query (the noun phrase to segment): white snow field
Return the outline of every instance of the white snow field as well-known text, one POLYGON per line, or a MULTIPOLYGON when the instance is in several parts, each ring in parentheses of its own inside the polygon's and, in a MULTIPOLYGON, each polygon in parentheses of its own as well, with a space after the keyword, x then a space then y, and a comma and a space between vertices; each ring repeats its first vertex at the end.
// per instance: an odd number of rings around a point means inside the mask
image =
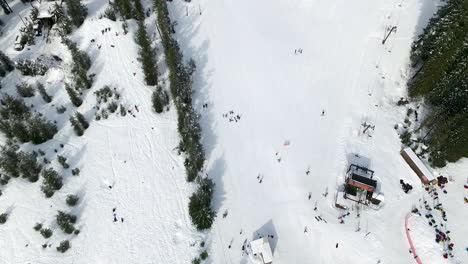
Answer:
MULTIPOLYGON (((0 264, 24 263, 39 264, 64 263, 189 263, 196 253, 191 244, 199 240, 200 235, 195 232, 188 215, 188 199, 193 187, 186 183, 183 160, 174 149, 178 144, 177 119, 174 108, 162 115, 155 115, 151 105, 151 92, 154 87, 145 87, 133 33, 123 35, 121 23, 97 18, 108 5, 108 1, 97 0, 85 2, 89 9, 88 20, 70 36, 84 50, 89 54, 93 63, 89 73, 96 73, 95 81, 92 88, 85 96, 83 105, 77 109, 90 119, 94 118, 96 100, 93 92, 105 85, 116 87, 121 96, 121 103, 131 110, 136 116, 113 114, 107 120, 93 121, 83 137, 76 137, 67 118, 76 111, 63 87, 63 82, 69 79, 71 55, 58 37, 51 37, 52 42, 46 44, 41 37, 36 39, 36 45, 22 52, 13 51, 14 36, 22 24, 16 14, 0 17, 6 24, 0 39, 0 48, 13 59, 21 57, 36 57, 41 54, 56 54, 65 60, 63 67, 50 69, 45 76, 36 78, 46 84, 56 106, 63 104, 68 108, 66 114, 58 115, 53 107, 36 110, 45 112, 49 119, 56 120, 61 131, 50 141, 36 147, 46 151, 46 156, 64 177, 64 187, 50 199, 46 199, 40 189, 40 181, 32 184, 20 179, 13 179, 3 189, 3 194, 0 198, 0 212, 10 211, 8 223, 0 226, 0 264), (70 211, 78 215, 77 228, 81 231, 79 235, 65 235, 58 227, 55 220, 57 210, 70 211), (54 149, 67 157, 71 168, 78 167, 82 170, 79 176, 72 176, 70 170, 62 170, 56 160, 54 149), (50 239, 45 239, 32 228, 37 221, 55 232, 50 239), (74 208, 67 207, 65 199, 67 194, 79 194, 80 203, 74 208), (62 255, 55 249, 63 239, 70 239, 71 249, 62 255), (118 222, 114 223, 112 208, 116 208, 118 222), (103 35, 100 30, 110 26, 111 31, 103 35), (43 243, 52 244, 51 248, 42 250, 43 243)), ((14 86, 20 76, 16 71, 3 80, 1 93, 16 94, 14 86)), ((11 3, 12 9, 26 17, 31 7, 17 0, 11 3)), ((155 32, 154 15, 147 20, 150 36, 155 32)), ((25 101, 41 105, 45 104, 37 94, 36 97, 25 101)), ((136 31, 136 22, 130 22, 131 33, 136 31)), ((165 72, 161 57, 160 71, 165 72)), ((32 77, 24 77, 25 80, 34 82, 32 77)))
MULTIPOLYGON (((1 28, 0 49, 13 59, 37 57, 42 54, 59 56, 65 60, 62 64, 49 70, 45 76, 23 77, 16 71, 3 78, 1 93, 15 94, 15 85, 22 79, 32 84, 37 80, 46 83, 55 106, 64 105, 68 108, 63 115, 56 114, 55 107, 46 108, 38 95, 25 100, 51 120, 56 120, 60 131, 53 139, 39 146, 25 145, 26 151, 41 148, 64 177, 64 187, 49 200, 40 192, 40 181, 32 184, 21 179, 12 179, 7 186, 1 186, 0 212, 10 212, 8 221, 0 227, 0 264, 20 263, 111 264, 187 264, 200 253, 200 248, 192 245, 206 239, 209 257, 205 264, 254 263, 241 249, 245 241, 268 235, 273 250, 273 263, 297 264, 330 263, 414 263, 405 234, 405 217, 413 206, 420 206, 422 198, 429 199, 418 178, 399 155, 401 144, 394 126, 405 118, 406 108, 394 105, 399 98, 405 95, 410 45, 436 10, 437 1, 421 0, 275 0, 193 0, 189 3, 179 0, 168 3, 178 39, 186 58, 193 57, 197 65, 194 81, 194 99, 201 116, 207 160, 205 173, 217 183, 214 202, 217 217, 210 232, 196 232, 189 220, 187 203, 194 186, 186 183, 182 157, 174 149, 179 142, 176 113, 173 106, 166 114, 156 115, 151 108, 151 87, 145 86, 134 40, 135 22, 129 22, 130 33, 123 36, 121 23, 97 18, 109 6, 106 0, 83 0, 89 11, 88 20, 70 36, 94 61, 89 73, 96 73, 95 81, 78 110, 91 120, 94 116, 95 91, 106 85, 116 88, 121 95, 121 102, 136 116, 112 114, 107 120, 93 121, 82 137, 76 137, 67 119, 75 111, 62 84, 70 79, 70 53, 57 37, 52 37, 50 43, 36 37, 36 44, 20 52, 13 50, 14 40, 21 25, 19 15, 27 17, 31 7, 14 0, 10 2, 15 14, 0 16, 5 25, 1 28), (353 152, 369 158, 385 202, 380 209, 360 207, 360 218, 355 206, 341 225, 338 218, 345 212, 334 207, 335 194, 342 185, 353 152), (56 210, 71 211, 78 216, 79 235, 65 235, 55 223, 56 210), (67 155, 71 167, 81 168, 80 176, 73 176, 56 162, 56 154, 67 155), (53 236, 46 240, 32 228, 37 221, 54 230, 53 236), (79 194, 81 198, 77 207, 69 208, 65 203, 66 194, 79 194), (69 239, 72 247, 63 255, 54 249, 63 239, 69 239), (413 190, 405 195, 400 186, 400 178, 414 186, 413 190), (386 29, 394 26, 398 29, 382 44, 386 29), (363 133, 363 122, 376 127, 363 133), (113 222, 114 207, 119 221, 113 222), (107 26, 112 32, 100 33, 107 26), (44 242, 52 247, 43 250, 44 242)), ((443 259, 443 246, 434 241, 435 234, 423 216, 413 215, 409 221, 413 242, 420 258, 424 264, 468 263, 466 218, 468 214, 463 198, 468 192, 463 186, 468 175, 468 160, 464 160, 438 171, 443 175, 452 177, 440 199, 446 211, 454 249, 455 258, 443 259)), ((149 33, 158 48, 159 69, 164 80, 167 75, 153 13, 146 21, 149 33)), ((145 8, 150 7, 152 1, 144 0, 145 8)))
MULTIPOLYGON (((410 45, 436 10, 437 2, 418 0, 350 1, 336 0, 218 1, 200 0, 189 3, 174 1, 171 5, 172 16, 177 22, 176 32, 186 55, 196 59, 198 70, 195 80, 196 98, 201 114, 206 147, 209 159, 205 172, 216 181, 215 207, 218 212, 210 237, 212 263, 250 263, 250 257, 242 253, 244 241, 270 235, 275 263, 414 263, 405 234, 404 223, 405 216, 424 194, 420 181, 398 153, 402 147, 393 125, 404 119, 406 108, 396 108, 396 101, 405 94, 405 83, 410 74, 408 69, 410 45), (378 210, 364 208, 358 219, 356 209, 340 225, 337 217, 344 213, 334 207, 334 195, 343 182, 353 152, 371 159, 371 167, 385 196, 384 206, 378 210), (400 189, 399 178, 415 186, 409 195, 400 189), (361 125, 364 121, 376 127, 363 135, 361 125), (386 28, 398 27, 383 45, 386 28), (316 221, 316 215, 327 221, 316 221)), ((442 258, 442 246, 434 242, 435 234, 424 220, 417 230, 424 230, 433 236, 413 238, 418 247, 428 249, 419 256, 424 263, 467 263, 465 215, 460 217, 455 206, 449 218, 456 250, 454 258, 447 261, 442 258)), ((466 213, 463 196, 467 167, 466 161, 459 171, 445 171, 456 179, 453 195, 458 207, 466 213)))

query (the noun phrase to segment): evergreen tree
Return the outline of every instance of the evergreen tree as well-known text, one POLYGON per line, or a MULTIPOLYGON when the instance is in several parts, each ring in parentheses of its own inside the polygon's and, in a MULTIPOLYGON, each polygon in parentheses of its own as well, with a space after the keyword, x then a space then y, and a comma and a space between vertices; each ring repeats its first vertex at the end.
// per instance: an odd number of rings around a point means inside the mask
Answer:
POLYGON ((28 153, 21 151, 17 154, 19 161, 17 165, 17 169, 22 178, 26 178, 31 182, 36 182, 39 178, 40 173, 42 169, 42 167, 40 163, 38 163, 37 158, 37 154, 35 153, 28 153))
POLYGON ((35 92, 31 85, 27 84, 26 82, 22 82, 16 86, 17 92, 20 96, 25 97, 33 97, 35 93, 35 92))
POLYGON ((202 230, 210 228, 214 220, 215 214, 211 207, 211 201, 214 187, 214 183, 209 179, 202 179, 199 184, 197 191, 190 196, 189 207, 189 214, 191 218, 193 223, 198 230, 202 230))
POLYGON ((6 72, 10 72, 14 70, 14 64, 7 55, 5 55, 1 50, 0 53, 0 64, 6 72))
POLYGON ((82 136, 84 134, 84 130, 85 130, 81 124, 75 117, 71 116, 70 119, 71 124, 75 132, 78 136, 82 136))
POLYGON ((42 171, 43 182, 41 188, 41 189, 47 198, 53 196, 54 192, 58 190, 60 190, 63 185, 63 180, 61 176, 59 176, 57 172, 51 168, 49 168, 42 171))
POLYGON ((70 242, 67 240, 63 240, 65 241, 61 241, 59 246, 56 248, 58 252, 64 253, 71 247, 70 242))
POLYGON ((56 22, 58 26, 59 29, 58 29, 60 36, 64 37, 72 32, 72 28, 70 19, 67 17, 63 9, 63 7, 56 2, 53 7, 51 14, 56 17, 56 22))
POLYGON ((157 65, 155 60, 156 56, 154 49, 151 46, 151 42, 147 34, 146 29, 144 23, 140 20, 138 29, 136 35, 136 42, 140 47, 139 54, 139 58, 142 64, 144 76, 145 76, 145 81, 147 85, 157 85, 158 77, 157 65))
POLYGON ((130 19, 133 17, 133 13, 132 6, 130 0, 115 0, 115 4, 121 15, 124 19, 130 19))
POLYGON ((66 161, 68 160, 63 156, 59 155, 57 156, 58 158, 59 165, 60 163, 64 169, 68 169, 69 168, 69 164, 66 161))
POLYGON ((79 107, 83 102, 80 96, 76 90, 69 85, 70 84, 65 83, 65 88, 67 92, 72 103, 77 107, 79 107))
POLYGON ((5 224, 7 222, 8 218, 8 213, 3 213, 1 214, 0 215, 0 224, 5 224))
POLYGON ((158 86, 156 90, 157 91, 154 91, 152 95, 153 107, 156 113, 161 113, 163 112, 165 107, 169 104, 169 97, 166 91, 161 88, 163 87, 159 86, 158 86))
POLYGON ((31 10, 30 17, 31 21, 36 21, 39 14, 39 12, 38 8, 34 7, 31 10))
POLYGON ((113 21, 116 21, 117 20, 115 11, 114 7, 109 6, 105 11, 103 16, 113 21))
POLYGON ((68 39, 64 39, 64 43, 69 49, 72 54, 73 60, 72 69, 71 71, 74 77, 75 84, 76 88, 81 89, 87 89, 91 88, 93 80, 92 77, 87 75, 87 71, 91 66, 91 60, 88 55, 84 52, 78 50, 76 44, 68 39))
POLYGON ((40 223, 36 223, 34 227, 32 228, 36 231, 40 231, 42 228, 42 224, 40 223))
POLYGON ((7 141, 7 143, 0 148, 0 167, 3 171, 5 173, 12 177, 16 178, 20 176, 20 172, 18 170, 18 165, 20 162, 20 156, 19 158, 17 152, 19 148, 19 147, 11 141, 7 141))
POLYGON ((432 112, 426 116, 418 130, 423 131, 427 130, 427 142, 429 146, 430 160, 434 166, 444 166, 447 161, 455 161, 462 157, 468 157, 468 141, 466 135, 468 131, 468 77, 468 34, 468 5, 466 0, 447 0, 445 5, 441 6, 436 15, 432 18, 422 35, 413 43, 411 57, 412 64, 415 68, 416 74, 408 84, 409 94, 414 97, 421 96, 426 98, 432 112))
POLYGON ((76 195, 68 195, 66 199, 66 201, 67 205, 71 206, 75 206, 79 200, 79 197, 76 195))
POLYGON ((65 0, 68 9, 68 13, 71 19, 72 24, 78 27, 84 22, 88 13, 87 8, 83 5, 81 4, 81 0, 65 0))
POLYGON ((76 218, 77 219, 75 215, 69 214, 62 211, 58 211, 56 218, 57 223, 62 230, 64 232, 67 234, 72 234, 75 229, 74 225, 72 225, 76 222, 76 218))
POLYGON ((84 129, 87 129, 89 126, 89 124, 85 117, 79 112, 77 111, 75 114, 76 119, 81 125, 84 129))
POLYGON ((49 95, 45 89, 43 84, 39 82, 37 82, 36 85, 38 91, 42 98, 46 103, 50 103, 52 100, 51 96, 49 95))
POLYGON ((29 141, 30 141, 34 144, 40 144, 48 140, 53 138, 53 136, 57 133, 57 129, 56 125, 51 122, 46 120, 38 115, 34 116, 28 120, 28 127, 29 141))
POLYGON ((51 237, 53 235, 53 231, 52 230, 48 228, 45 228, 40 230, 40 234, 46 239, 51 237))
POLYGON ((5 95, 0 101, 0 116, 4 119, 25 119, 29 118, 31 114, 29 109, 26 105, 23 99, 13 97, 9 95, 5 95))
POLYGON ((135 0, 133 1, 134 5, 134 18, 138 21, 143 22, 145 18, 144 13, 143 7, 141 3, 141 0, 135 0))

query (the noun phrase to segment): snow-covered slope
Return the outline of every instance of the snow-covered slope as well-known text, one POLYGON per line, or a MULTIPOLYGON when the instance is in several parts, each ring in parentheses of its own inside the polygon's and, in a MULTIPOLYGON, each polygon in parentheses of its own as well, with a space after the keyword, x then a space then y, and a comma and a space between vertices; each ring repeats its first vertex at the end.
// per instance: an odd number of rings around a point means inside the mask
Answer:
MULTIPOLYGON (((55 112, 55 107, 44 107, 38 111, 48 111, 47 118, 59 120, 59 128, 63 127, 53 140, 36 147, 24 146, 30 149, 40 148, 46 152, 46 156, 64 177, 64 187, 50 199, 46 199, 40 189, 40 181, 32 184, 20 179, 12 179, 8 185, 2 188, 3 194, 0 198, 0 212, 10 211, 9 221, 0 227, 0 264, 29 263, 189 263, 195 254, 195 248, 189 246, 198 238, 188 216, 187 203, 192 187, 186 183, 182 157, 173 149, 180 143, 177 131, 177 118, 173 107, 166 114, 156 115, 151 107, 151 93, 154 88, 145 86, 133 33, 136 29, 135 23, 130 23, 130 34, 123 35, 121 22, 114 22, 107 19, 97 19, 107 6, 107 1, 89 1, 87 5, 90 11, 88 19, 71 37, 92 59, 91 73, 97 73, 93 87, 85 96, 84 104, 77 109, 90 119, 94 119, 96 101, 94 91, 106 85, 116 88, 121 95, 121 103, 133 112, 134 116, 127 114, 124 118, 118 114, 111 114, 108 120, 93 121, 83 137, 76 137, 67 119, 75 111, 62 84, 69 79, 70 54, 58 37, 51 38, 52 42, 47 44, 39 37, 30 51, 17 52, 13 50, 13 35, 17 33, 21 23, 16 15, 0 16, 6 25, 0 38, 1 49, 13 59, 30 56, 36 57, 40 54, 55 54, 65 59, 61 68, 50 69, 46 76, 34 78, 43 82, 53 97, 52 104, 58 106, 64 104, 68 109, 65 114, 60 115, 55 112), (71 211, 78 216, 77 227, 81 231, 79 235, 64 235, 55 222, 57 210, 71 211), (71 167, 80 167, 80 176, 72 176, 69 170, 60 169, 53 149, 58 149, 58 154, 66 156, 71 167), (52 229, 54 233, 50 239, 45 239, 32 228, 37 221, 52 229), (81 200, 75 208, 69 208, 65 203, 66 194, 78 194, 81 200), (54 249, 63 239, 70 239, 72 248, 63 255, 54 249), (112 31, 102 35, 101 30, 110 27, 112 31), (52 244, 50 249, 41 249, 44 243, 52 244), (113 207, 119 221, 114 224, 113 207), (58 144, 65 144, 63 149, 58 144)), ((2 81, 2 93, 15 94, 15 84, 19 82, 20 74, 12 73, 2 81)), ((31 6, 21 4, 19 0, 11 4, 13 9, 24 16, 29 12, 31 6)), ((156 29, 153 15, 147 21, 152 35, 156 29)), ((44 105, 37 94, 31 101, 38 105, 44 105)), ((163 74, 164 66, 160 57, 163 74)), ((34 81, 27 76, 26 80, 34 81)))
MULTIPOLYGON (((188 4, 176 0, 172 5, 173 18, 178 21, 177 34, 187 55, 196 59, 199 69, 195 82, 209 158, 207 173, 217 181, 215 204, 218 214, 211 236, 213 263, 248 263, 248 258, 241 249, 245 242, 260 236, 274 235, 271 241, 274 253, 274 263, 383 263, 410 263, 414 261, 404 234, 404 217, 424 193, 419 180, 399 155, 401 144, 393 126, 404 118, 406 109, 395 107, 396 101, 405 94, 405 83, 408 77, 407 68, 410 44, 436 9, 436 2, 414 0, 360 1, 326 1, 314 0, 274 1, 214 1, 202 0, 188 4), (340 225, 338 218, 343 212, 334 208, 334 198, 336 191, 342 184, 351 153, 358 153, 371 159, 371 165, 385 195, 385 204, 380 210, 364 209, 358 219, 356 209, 340 225), (416 186, 408 196, 400 189, 399 178, 416 186), (364 134, 361 125, 364 121, 376 127, 369 135, 364 134), (383 45, 382 41, 387 30, 394 26, 398 28, 383 45), (316 221, 315 216, 320 216, 328 222, 316 221), (210 104, 208 108, 200 107, 206 103, 210 104), (318 209, 314 211, 316 201, 318 209)), ((435 254, 420 257, 428 263, 442 263, 441 250, 435 254)), ((459 237, 457 259, 467 261, 463 239, 459 237)), ((434 248, 441 248, 433 241, 423 241, 434 248)), ((461 182, 464 176, 457 173, 456 178, 461 182)), ((460 234, 467 229, 456 230, 460 234)), ((460 218, 451 221, 464 221, 460 218)))
MULTIPOLYGON (((50 69, 44 77, 23 77, 28 82, 40 81, 47 84, 55 106, 66 105, 68 110, 64 115, 57 114, 54 107, 44 107, 39 95, 26 101, 35 105, 36 110, 57 121, 60 131, 53 140, 39 146, 25 145, 26 150, 41 148, 64 177, 64 187, 50 199, 44 198, 38 182, 33 184, 13 178, 2 190, 0 212, 10 212, 8 223, 0 226, 0 263, 166 263, 170 264, 189 263, 201 250, 194 245, 206 238, 210 257, 208 263, 252 263, 241 247, 259 235, 269 236, 275 263, 414 263, 405 234, 405 218, 413 206, 419 207, 423 197, 429 199, 418 178, 399 155, 401 144, 394 126, 405 118, 406 108, 395 106, 396 101, 405 94, 405 83, 409 74, 407 67, 410 44, 436 9, 437 1, 417 0, 346 1, 342 0, 216 0, 168 1, 177 36, 186 58, 193 57, 197 65, 194 81, 194 99, 201 116, 207 159, 205 173, 217 183, 213 204, 217 217, 212 229, 204 234, 195 231, 188 216, 187 203, 193 187, 186 183, 182 159, 174 149, 179 141, 174 106, 166 114, 156 115, 150 107, 151 87, 145 86, 134 40, 135 24, 130 22, 130 33, 123 36, 121 23, 98 18, 109 3, 103 0, 84 1, 89 10, 88 20, 70 36, 93 60, 91 72, 96 73, 94 85, 85 96, 85 103, 77 109, 91 119, 96 111, 94 91, 108 84, 121 94, 121 102, 136 115, 111 115, 108 120, 93 121, 83 137, 75 137, 67 118, 75 111, 62 85, 69 80, 70 53, 56 36, 50 44, 37 37, 35 45, 21 52, 14 51, 12 46, 22 21, 15 15, 0 15, 6 25, 0 38, 0 48, 13 59, 37 57, 41 54, 57 55, 65 60, 61 66, 50 69), (337 191, 341 188, 347 167, 355 153, 370 158, 380 190, 386 197, 381 209, 351 206, 343 225, 338 218, 346 212, 333 207, 337 191), (64 235, 53 220, 57 210, 71 211, 78 215, 79 235, 64 235), (68 156, 70 165, 81 169, 81 176, 73 176, 56 162, 56 153, 68 156), (53 238, 46 240, 32 228, 37 221, 54 230, 53 238), (66 194, 79 194, 82 200, 71 210, 65 203, 66 194), (72 248, 63 255, 54 248, 63 239, 70 239, 72 248), (415 188, 407 195, 400 188, 400 178, 415 188), (398 27, 383 45, 381 40, 392 26, 398 27), (363 122, 376 127, 364 133, 363 122), (42 249, 44 243, 50 244, 52 248, 42 249), (114 223, 113 208, 119 221, 114 223), (102 35, 103 28, 112 28, 102 35)), ((441 194, 455 248, 455 258, 443 260, 441 245, 434 242, 434 233, 424 217, 413 215, 409 220, 413 242, 423 263, 468 263, 465 220, 468 216, 463 198, 468 192, 463 186, 468 172, 467 159, 439 171, 455 180, 447 184, 448 194, 441 194)), ((2 80, 2 93, 14 94, 20 75, 16 71, 2 80)), ((145 22, 157 47, 161 49, 153 15, 145 22)), ((22 16, 27 16, 30 7, 14 0, 10 6, 22 16)), ((157 59, 163 76, 167 76, 161 50, 157 59)), ((152 1, 141 1, 149 8, 152 1)))

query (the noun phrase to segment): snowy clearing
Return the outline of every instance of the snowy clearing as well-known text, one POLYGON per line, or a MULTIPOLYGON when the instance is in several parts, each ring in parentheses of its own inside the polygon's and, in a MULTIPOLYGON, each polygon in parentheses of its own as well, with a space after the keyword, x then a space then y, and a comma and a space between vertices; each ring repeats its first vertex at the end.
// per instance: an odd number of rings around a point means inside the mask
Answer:
MULTIPOLYGON (((342 0, 234 1, 193 0, 189 3, 179 0, 168 2, 177 37, 186 59, 192 57, 197 65, 194 81, 194 103, 201 116, 207 160, 205 173, 217 183, 213 205, 218 215, 211 230, 204 233, 197 232, 190 222, 187 205, 193 186, 186 182, 183 159, 175 149, 178 145, 177 118, 173 105, 168 113, 156 115, 152 109, 150 98, 153 87, 145 86, 134 39, 136 24, 129 21, 129 34, 123 35, 121 22, 97 18, 109 5, 105 0, 88 0, 83 2, 89 9, 88 19, 70 36, 92 59, 91 73, 96 74, 93 86, 85 95, 83 104, 77 109, 91 120, 96 112, 94 92, 106 85, 116 88, 122 98, 120 102, 133 112, 123 117, 114 113, 107 120, 93 121, 83 137, 76 137, 67 119, 75 111, 62 84, 70 79, 71 54, 56 36, 48 43, 42 38, 36 38, 36 44, 20 52, 12 49, 21 24, 20 16, 27 16, 31 7, 15 0, 10 4, 16 15, 0 15, 4 25, 0 39, 0 49, 14 60, 38 57, 42 54, 60 56, 64 61, 59 66, 49 69, 45 76, 23 77, 16 71, 1 79, 2 93, 16 94, 15 85, 22 80, 33 83, 37 80, 47 84, 55 107, 45 107, 38 95, 27 100, 35 110, 56 121, 60 131, 53 139, 39 146, 24 144, 24 150, 44 150, 53 167, 59 170, 56 154, 66 155, 71 166, 81 168, 80 177, 63 170, 64 187, 50 199, 45 199, 39 185, 15 178, 1 191, 0 212, 10 212, 8 222, 0 226, 0 263, 166 263, 170 264, 189 263, 201 252, 194 245, 207 238, 208 263, 254 263, 242 246, 260 236, 268 236, 273 254, 273 263, 415 263, 405 235, 405 218, 414 206, 421 210, 422 216, 413 214, 408 220, 409 231, 419 257, 424 264, 468 263, 466 218, 468 213, 463 197, 467 197, 468 159, 449 165, 435 173, 450 177, 445 193, 438 189, 448 219, 444 230, 450 229, 455 258, 443 259, 443 245, 435 242, 434 228, 428 225, 423 209, 425 200, 433 202, 417 177, 400 155, 401 143, 394 126, 405 118, 406 107, 396 107, 396 102, 406 94, 410 45, 436 10, 438 1, 417 0, 347 1, 342 0), (378 184, 377 189, 386 197, 382 207, 375 209, 350 203, 349 213, 335 207, 335 197, 342 189, 349 163, 355 158, 355 154, 369 158, 378 184), (55 219, 57 210, 71 211, 79 216, 76 226, 82 231, 78 236, 66 235, 58 229, 55 219), (36 221, 53 229, 54 235, 47 240, 32 229, 36 221), (65 203, 66 194, 80 194, 79 204, 71 210, 65 203), (56 244, 68 238, 73 246, 64 254, 55 251, 56 244), (414 187, 407 195, 401 190, 400 178, 414 187), (64 115, 56 114, 55 105, 68 107, 64 115), (102 28, 112 28, 111 32, 102 33, 102 28), (50 244, 52 248, 42 249, 44 243, 50 244), (113 207, 118 221, 114 222, 113 207)), ((161 49, 153 11, 145 23, 157 49, 161 49)), ((167 79, 164 58, 158 50, 158 65, 163 77, 167 79)), ((152 1, 141 1, 147 9, 152 1)))

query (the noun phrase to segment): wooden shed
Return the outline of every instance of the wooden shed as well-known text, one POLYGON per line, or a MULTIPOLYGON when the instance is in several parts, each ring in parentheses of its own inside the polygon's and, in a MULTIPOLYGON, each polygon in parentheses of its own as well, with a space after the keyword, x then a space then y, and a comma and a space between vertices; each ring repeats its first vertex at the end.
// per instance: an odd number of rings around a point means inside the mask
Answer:
POLYGON ((400 153, 403 158, 418 176, 424 184, 429 184, 433 183, 437 180, 434 176, 414 152, 411 148, 408 147, 403 149, 400 153))

